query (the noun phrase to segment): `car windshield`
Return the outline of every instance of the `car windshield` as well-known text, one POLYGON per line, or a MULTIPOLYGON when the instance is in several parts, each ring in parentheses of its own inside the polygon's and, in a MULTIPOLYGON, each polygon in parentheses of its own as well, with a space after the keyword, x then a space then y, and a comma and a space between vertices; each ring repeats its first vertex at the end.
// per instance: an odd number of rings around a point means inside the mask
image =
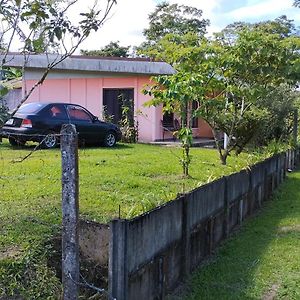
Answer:
POLYGON ((18 109, 17 113, 26 114, 34 113, 38 112, 41 108, 45 106, 44 104, 40 103, 28 103, 23 105, 18 109))

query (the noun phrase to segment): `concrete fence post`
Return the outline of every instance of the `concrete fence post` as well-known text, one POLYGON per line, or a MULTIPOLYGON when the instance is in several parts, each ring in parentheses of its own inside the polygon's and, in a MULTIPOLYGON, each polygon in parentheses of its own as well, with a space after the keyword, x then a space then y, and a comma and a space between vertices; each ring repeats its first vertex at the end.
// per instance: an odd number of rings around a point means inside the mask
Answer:
POLYGON ((294 110, 293 119, 293 139, 294 145, 297 145, 298 129, 298 110, 296 109, 294 110))
POLYGON ((228 182, 226 177, 224 177, 225 184, 224 187, 224 220, 223 224, 224 231, 223 229, 224 235, 225 239, 226 238, 229 236, 230 224, 230 219, 229 221, 230 215, 230 207, 228 193, 228 182))
POLYGON ((286 177, 287 165, 287 152, 288 151, 284 152, 284 156, 283 171, 283 181, 286 177))
POLYGON ((182 199, 182 240, 181 244, 182 248, 182 253, 181 257, 182 265, 182 273, 183 277, 186 277, 190 272, 190 234, 189 221, 188 206, 189 202, 188 195, 185 195, 182 199))
POLYGON ((239 201, 238 217, 238 224, 241 225, 242 225, 243 219, 243 211, 244 201, 243 196, 239 201))
POLYGON ((296 154, 295 156, 295 151, 293 148, 291 151, 292 155, 291 164, 291 169, 294 169, 295 167, 295 158, 296 154))
POLYGON ((79 282, 79 248, 78 227, 79 215, 78 192, 78 143, 76 129, 74 125, 70 124, 67 124, 62 126, 60 143, 61 141, 62 173, 62 272, 63 294, 63 300, 74 300, 78 299, 78 287, 77 283, 79 282))
POLYGON ((128 280, 127 257, 127 234, 128 220, 117 219, 110 222, 110 233, 109 256, 109 289, 110 295, 118 300, 128 300, 128 280))
POLYGON ((276 172, 276 188, 280 185, 281 181, 281 160, 282 158, 280 154, 278 154, 277 157, 276 172))

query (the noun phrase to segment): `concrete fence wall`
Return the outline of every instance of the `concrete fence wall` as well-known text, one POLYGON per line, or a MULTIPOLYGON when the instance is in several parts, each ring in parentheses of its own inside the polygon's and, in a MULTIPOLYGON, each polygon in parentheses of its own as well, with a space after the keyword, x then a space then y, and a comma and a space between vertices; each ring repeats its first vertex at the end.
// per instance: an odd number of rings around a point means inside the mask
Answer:
POLYGON ((287 169, 292 169, 299 158, 298 151, 290 150, 286 153, 277 155, 253 166, 250 170, 246 170, 227 176, 198 188, 186 194, 180 196, 176 199, 147 213, 130 220, 113 220, 110 224, 109 269, 109 288, 111 295, 119 300, 152 299, 164 299, 165 295, 173 291, 179 283, 203 261, 231 231, 256 210, 261 207, 263 201, 267 200, 278 185, 283 181, 287 169))

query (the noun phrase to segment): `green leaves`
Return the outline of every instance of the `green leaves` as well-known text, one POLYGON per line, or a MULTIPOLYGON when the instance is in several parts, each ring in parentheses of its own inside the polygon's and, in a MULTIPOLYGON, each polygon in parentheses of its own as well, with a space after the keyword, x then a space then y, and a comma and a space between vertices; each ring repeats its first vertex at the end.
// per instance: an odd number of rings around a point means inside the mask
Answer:
MULTIPOLYGON (((61 49, 68 52, 66 45, 70 44, 69 48, 72 53, 75 51, 74 47, 77 48, 79 43, 86 39, 92 31, 97 31, 107 17, 111 8, 115 1, 107 0, 107 4, 103 10, 95 6, 85 11, 81 7, 74 8, 80 4, 78 0, 73 1, 45 0, 6 0, 1 4, 0 13, 0 18, 6 21, 7 27, 2 30, 3 36, 1 36, 1 41, 11 40, 11 26, 16 29, 14 33, 23 44, 21 47, 23 51, 32 53, 55 52, 61 52, 61 49), (79 8, 80 14, 75 18, 73 23, 70 21, 68 12, 71 8, 75 11, 79 8)), ((4 45, 0 45, 1 50, 4 45)))
POLYGON ((120 42, 118 41, 114 42, 111 42, 99 50, 93 50, 89 51, 87 50, 81 50, 81 54, 91 56, 96 56, 115 57, 128 57, 129 55, 129 50, 130 46, 124 47, 119 45, 120 42))
MULTIPOLYGON (((156 83, 146 92, 154 98, 149 103, 156 105, 163 104, 165 110, 172 111, 183 120, 182 124, 188 125, 190 116, 197 116, 205 120, 212 127, 218 146, 219 144, 217 131, 228 133, 230 144, 227 150, 219 149, 223 164, 228 154, 235 149, 240 152, 246 144, 252 141, 270 119, 270 107, 261 105, 261 100, 269 97, 269 91, 283 84, 288 84, 290 90, 294 88, 300 76, 300 37, 295 35, 293 23, 282 16, 276 20, 255 24, 236 23, 212 40, 201 38, 192 31, 185 35, 168 34, 161 38, 147 53, 172 64, 178 73, 171 76, 161 76, 153 78, 156 83), (194 100, 198 103, 198 108, 193 111, 190 107, 194 100)), ((284 94, 280 103, 284 103, 284 94)))

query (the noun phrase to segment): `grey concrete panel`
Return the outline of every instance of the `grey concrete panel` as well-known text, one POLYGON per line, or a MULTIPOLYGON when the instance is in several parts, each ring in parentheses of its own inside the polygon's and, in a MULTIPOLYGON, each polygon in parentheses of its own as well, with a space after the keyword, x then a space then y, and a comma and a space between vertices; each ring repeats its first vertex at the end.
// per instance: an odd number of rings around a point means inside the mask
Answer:
POLYGON ((192 271, 196 269, 196 268, 209 254, 210 249, 209 248, 209 238, 210 240, 209 231, 209 219, 207 219, 202 222, 191 232, 190 239, 190 260, 191 258, 190 267, 191 265, 190 271, 192 271))
POLYGON ((230 203, 234 201, 239 199, 249 191, 250 177, 248 172, 244 170, 243 171, 233 174, 227 177, 226 176, 227 184, 227 192, 228 202, 230 203))
POLYGON ((276 154, 276 156, 268 158, 265 162, 264 160, 265 170, 266 168, 266 174, 269 175, 276 173, 277 169, 277 163, 278 157, 276 154))
POLYGON ((188 202, 187 200, 188 208, 187 210, 188 214, 188 227, 190 230, 204 219, 214 214, 218 210, 224 207, 225 180, 224 177, 220 179, 200 187, 188 194, 188 202))
POLYGON ((217 213, 214 218, 213 235, 211 238, 213 239, 213 249, 215 249, 218 245, 224 238, 224 221, 225 215, 224 211, 220 211, 222 212, 217 213))
POLYGON ((264 163, 259 163, 251 167, 251 178, 252 188, 254 189, 258 186, 263 184, 264 180, 265 171, 265 167, 264 163))
POLYGON ((145 263, 150 260, 161 251, 169 246, 170 244, 180 240, 182 232, 182 211, 183 199, 180 198, 132 220, 128 221, 127 240, 128 271, 128 272, 132 272, 140 265, 145 263))

